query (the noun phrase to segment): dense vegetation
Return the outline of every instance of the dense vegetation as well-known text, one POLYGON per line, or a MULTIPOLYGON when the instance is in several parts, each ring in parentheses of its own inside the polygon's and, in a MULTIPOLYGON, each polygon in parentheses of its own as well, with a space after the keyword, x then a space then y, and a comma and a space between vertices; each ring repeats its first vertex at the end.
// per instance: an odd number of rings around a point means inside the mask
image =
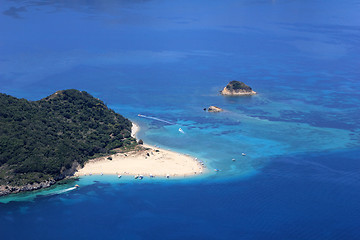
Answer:
POLYGON ((131 131, 132 123, 127 119, 111 110, 101 101, 93 97, 86 92, 75 90, 56 91, 56 93, 42 100, 31 102, 24 99, 18 99, 5 94, 0 94, 0 184, 15 185, 20 185, 28 183, 38 182, 49 179, 60 179, 77 163, 81 165, 88 159, 97 155, 111 153, 112 149, 136 146, 136 140, 131 137, 131 131))
POLYGON ((237 81, 232 81, 225 87, 229 90, 239 90, 252 91, 252 88, 245 84, 245 83, 237 81))

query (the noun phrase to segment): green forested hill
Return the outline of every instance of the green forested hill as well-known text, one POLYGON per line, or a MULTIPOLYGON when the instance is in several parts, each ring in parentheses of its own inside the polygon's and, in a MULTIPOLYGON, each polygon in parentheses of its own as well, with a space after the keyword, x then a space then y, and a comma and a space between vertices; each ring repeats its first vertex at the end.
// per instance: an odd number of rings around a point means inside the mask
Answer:
POLYGON ((236 80, 232 81, 225 87, 229 90, 238 90, 253 91, 251 90, 253 89, 244 83, 239 81, 234 81, 236 80))
POLYGON ((88 159, 96 155, 110 153, 111 149, 136 145, 135 139, 131 137, 131 129, 132 123, 127 119, 111 110, 101 101, 93 97, 86 92, 75 90, 63 90, 39 101, 30 102, 24 99, 18 99, 5 94, 0 94, 0 185, 16 186, 51 179, 62 179, 68 170, 72 168, 74 163, 82 164, 88 159))

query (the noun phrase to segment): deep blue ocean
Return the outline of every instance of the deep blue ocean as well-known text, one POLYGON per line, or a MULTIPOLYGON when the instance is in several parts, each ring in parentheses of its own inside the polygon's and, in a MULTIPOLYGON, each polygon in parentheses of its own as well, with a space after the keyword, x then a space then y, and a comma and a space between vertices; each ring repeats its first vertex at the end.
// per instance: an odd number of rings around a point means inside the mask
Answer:
POLYGON ((115 176, 90 176, 45 190, 0 198, 0 233, 1 239, 188 239, 267 239, 306 240, 360 239, 360 0, 201 0, 197 1, 175 0, 0 0, 0 92, 31 100, 39 100, 59 90, 73 88, 86 91, 104 101, 108 106, 141 126, 138 136, 148 143, 192 155, 204 161, 210 171, 204 176, 177 180, 151 179, 136 181, 129 177, 119 179, 115 176), (243 81, 260 94, 249 97, 222 97, 218 92, 231 80, 243 81), (225 109, 224 113, 214 114, 204 112, 203 108, 215 105, 225 109), (80 184, 80 189, 72 190, 74 184, 80 184), (138 114, 152 117, 142 119, 138 114), (178 131, 181 126, 185 134, 178 131))

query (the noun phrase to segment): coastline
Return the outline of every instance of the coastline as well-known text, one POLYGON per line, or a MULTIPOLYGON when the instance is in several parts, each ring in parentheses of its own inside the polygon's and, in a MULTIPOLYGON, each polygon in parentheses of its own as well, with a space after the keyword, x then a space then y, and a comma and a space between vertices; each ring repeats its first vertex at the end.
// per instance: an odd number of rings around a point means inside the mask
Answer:
MULTIPOLYGON (((183 177, 199 175, 203 174, 206 170, 202 163, 202 162, 191 156, 149 145, 145 143, 141 145, 141 150, 136 150, 125 153, 117 153, 112 155, 91 160, 88 161, 83 168, 79 169, 74 175, 76 177, 91 175, 116 175, 120 176, 125 175, 147 177, 183 177)), ((131 136, 135 138, 140 129, 138 125, 133 122, 132 131, 131 136)))
POLYGON ((224 96, 250 96, 255 95, 258 93, 254 91, 253 90, 249 91, 239 90, 241 91, 230 91, 225 87, 221 92, 220 90, 220 94, 224 96))
MULTIPOLYGON (((83 168, 77 169, 73 175, 65 177, 64 179, 92 175, 102 175, 133 176, 137 176, 141 179, 144 177, 148 177, 177 178, 203 175, 207 170, 203 163, 196 158, 189 156, 189 155, 163 149, 146 144, 143 144, 139 149, 124 153, 118 153, 94 159, 88 161, 83 168), (108 159, 112 156, 112 160, 108 159)), ((0 185, 0 197, 14 194, 22 192, 31 192, 42 189, 46 189, 55 184, 58 180, 51 179, 39 183, 29 184, 21 186, 14 186, 0 185)), ((140 129, 138 125, 132 122, 133 123, 131 136, 135 138, 140 129)))

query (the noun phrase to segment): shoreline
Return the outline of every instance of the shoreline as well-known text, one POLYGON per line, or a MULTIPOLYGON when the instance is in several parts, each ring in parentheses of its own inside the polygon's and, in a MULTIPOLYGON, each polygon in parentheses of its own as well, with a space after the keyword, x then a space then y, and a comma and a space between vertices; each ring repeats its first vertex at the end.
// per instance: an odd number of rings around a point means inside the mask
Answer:
MULTIPOLYGON (((143 143, 145 144, 139 145, 142 149, 135 150, 125 153, 118 153, 104 157, 102 157, 88 161, 83 168, 77 170, 74 176, 77 177, 93 175, 117 175, 118 177, 125 176, 134 176, 135 178, 150 177, 158 177, 173 178, 186 177, 200 175, 204 174, 206 171, 204 164, 196 158, 187 155, 153 146, 143 143)), ((140 129, 138 125, 133 122, 132 131, 131 136, 135 138, 140 129)))
POLYGON ((252 96, 257 94, 257 92, 253 91, 254 90, 250 91, 244 91, 232 92, 228 90, 225 87, 224 90, 220 91, 220 94, 224 96, 252 96))
MULTIPOLYGON (((37 190, 46 189, 58 182, 65 179, 71 179, 84 176, 99 175, 114 175, 119 177, 124 176, 133 176, 137 179, 142 179, 143 177, 172 178, 178 179, 184 177, 188 177, 201 176, 208 172, 206 167, 203 162, 186 154, 184 154, 151 146, 147 144, 142 144, 140 149, 124 153, 118 153, 90 160, 85 164, 84 168, 78 169, 76 171, 72 176, 66 176, 65 178, 57 180, 52 179, 37 183, 20 186, 14 186, 0 185, 0 197, 12 195, 17 193, 32 192, 37 192, 37 190), (107 159, 110 157, 114 158, 111 160, 107 159)), ((131 136, 135 138, 140 129, 138 125, 132 122, 133 126, 131 136)))

